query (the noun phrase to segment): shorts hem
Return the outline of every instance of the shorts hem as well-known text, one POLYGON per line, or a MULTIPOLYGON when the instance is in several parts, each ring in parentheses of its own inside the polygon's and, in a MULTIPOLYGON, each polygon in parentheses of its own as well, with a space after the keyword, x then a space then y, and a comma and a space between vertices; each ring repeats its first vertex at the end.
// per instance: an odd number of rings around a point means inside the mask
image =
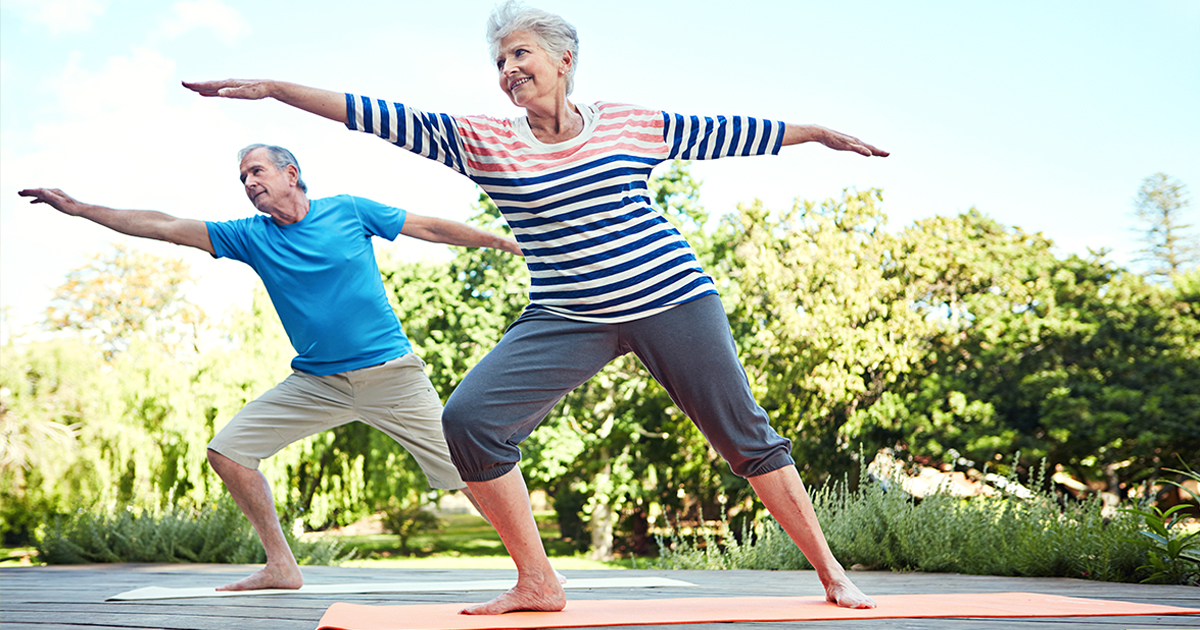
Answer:
POLYGON ((207 445, 207 449, 215 452, 248 469, 257 470, 261 462, 261 458, 248 457, 236 453, 226 452, 211 443, 207 445))
POLYGON ((485 482, 494 480, 506 474, 516 466, 515 462, 507 464, 500 464, 476 473, 465 473, 459 471, 464 481, 477 482, 485 482))
POLYGON ((456 481, 451 481, 435 482, 431 479, 429 479, 427 474, 427 478, 430 488, 436 490, 453 491, 465 489, 466 487, 465 481, 460 480, 456 481))

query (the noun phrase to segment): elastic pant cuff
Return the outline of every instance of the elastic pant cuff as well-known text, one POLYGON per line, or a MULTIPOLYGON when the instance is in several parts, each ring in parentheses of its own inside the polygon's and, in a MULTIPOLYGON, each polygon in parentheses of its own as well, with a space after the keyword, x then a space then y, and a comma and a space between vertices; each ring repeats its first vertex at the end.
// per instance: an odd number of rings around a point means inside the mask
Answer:
POLYGON ((789 454, 783 454, 762 463, 754 471, 744 474, 734 470, 734 473, 746 478, 754 477, 773 472, 788 466, 793 466, 796 464, 789 454))
POLYGON ((494 480, 510 472, 516 465, 515 463, 502 463, 475 473, 459 471, 464 481, 475 482, 485 482, 494 480))

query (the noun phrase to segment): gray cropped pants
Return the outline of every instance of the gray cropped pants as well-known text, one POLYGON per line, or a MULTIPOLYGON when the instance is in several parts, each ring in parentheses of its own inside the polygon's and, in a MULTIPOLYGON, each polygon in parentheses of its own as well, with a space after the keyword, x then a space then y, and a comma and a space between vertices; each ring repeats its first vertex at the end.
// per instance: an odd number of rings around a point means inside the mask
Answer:
POLYGON ((522 458, 518 445, 527 438, 560 399, 616 358, 632 351, 666 390, 676 405, 692 420, 737 475, 751 478, 795 463, 790 454, 791 443, 772 428, 764 410, 754 401, 718 296, 709 295, 642 319, 618 324, 579 322, 535 307, 527 309, 508 329, 500 342, 470 371, 450 397, 443 412, 443 429, 454 464, 465 481, 488 481, 508 473, 522 458))

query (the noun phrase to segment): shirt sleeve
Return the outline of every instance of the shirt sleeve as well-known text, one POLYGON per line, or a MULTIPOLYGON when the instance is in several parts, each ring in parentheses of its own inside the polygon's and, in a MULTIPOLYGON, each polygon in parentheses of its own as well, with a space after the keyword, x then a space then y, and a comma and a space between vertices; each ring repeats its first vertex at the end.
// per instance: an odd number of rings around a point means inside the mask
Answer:
POLYGON ((206 222, 209 237, 214 249, 214 255, 218 258, 229 258, 249 264, 249 257, 250 241, 248 233, 250 219, 239 219, 234 221, 218 222, 206 222))
POLYGON ((664 125, 663 138, 669 148, 668 159, 713 159, 730 156, 775 155, 781 149, 785 126, 782 122, 758 118, 739 116, 723 116, 711 117, 689 116, 662 112, 664 125))
POLYGON ((394 240, 400 233, 406 218, 406 210, 390 206, 366 198, 350 196, 350 198, 361 223, 369 234, 390 240, 394 240))
POLYGON ((398 103, 345 93, 347 129, 370 133, 419 155, 441 163, 461 173, 466 174, 462 158, 462 148, 455 118, 447 114, 430 114, 398 103))

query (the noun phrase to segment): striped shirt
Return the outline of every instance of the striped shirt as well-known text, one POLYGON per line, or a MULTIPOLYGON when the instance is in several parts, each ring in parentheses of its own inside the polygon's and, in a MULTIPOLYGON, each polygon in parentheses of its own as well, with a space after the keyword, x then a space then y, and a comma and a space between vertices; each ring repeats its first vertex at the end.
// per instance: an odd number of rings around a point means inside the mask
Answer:
POLYGON ((531 275, 530 303, 568 318, 592 322, 617 323, 646 317, 717 291, 684 238, 659 211, 653 208, 648 183, 653 167, 667 160, 777 154, 783 141, 784 123, 740 116, 701 117, 680 115, 614 103, 578 106, 584 118, 584 130, 571 140, 551 145, 537 141, 524 117, 511 119, 426 113, 398 103, 346 94, 347 128, 368 133, 443 164, 469 177, 491 197, 503 214, 522 249, 531 275))

